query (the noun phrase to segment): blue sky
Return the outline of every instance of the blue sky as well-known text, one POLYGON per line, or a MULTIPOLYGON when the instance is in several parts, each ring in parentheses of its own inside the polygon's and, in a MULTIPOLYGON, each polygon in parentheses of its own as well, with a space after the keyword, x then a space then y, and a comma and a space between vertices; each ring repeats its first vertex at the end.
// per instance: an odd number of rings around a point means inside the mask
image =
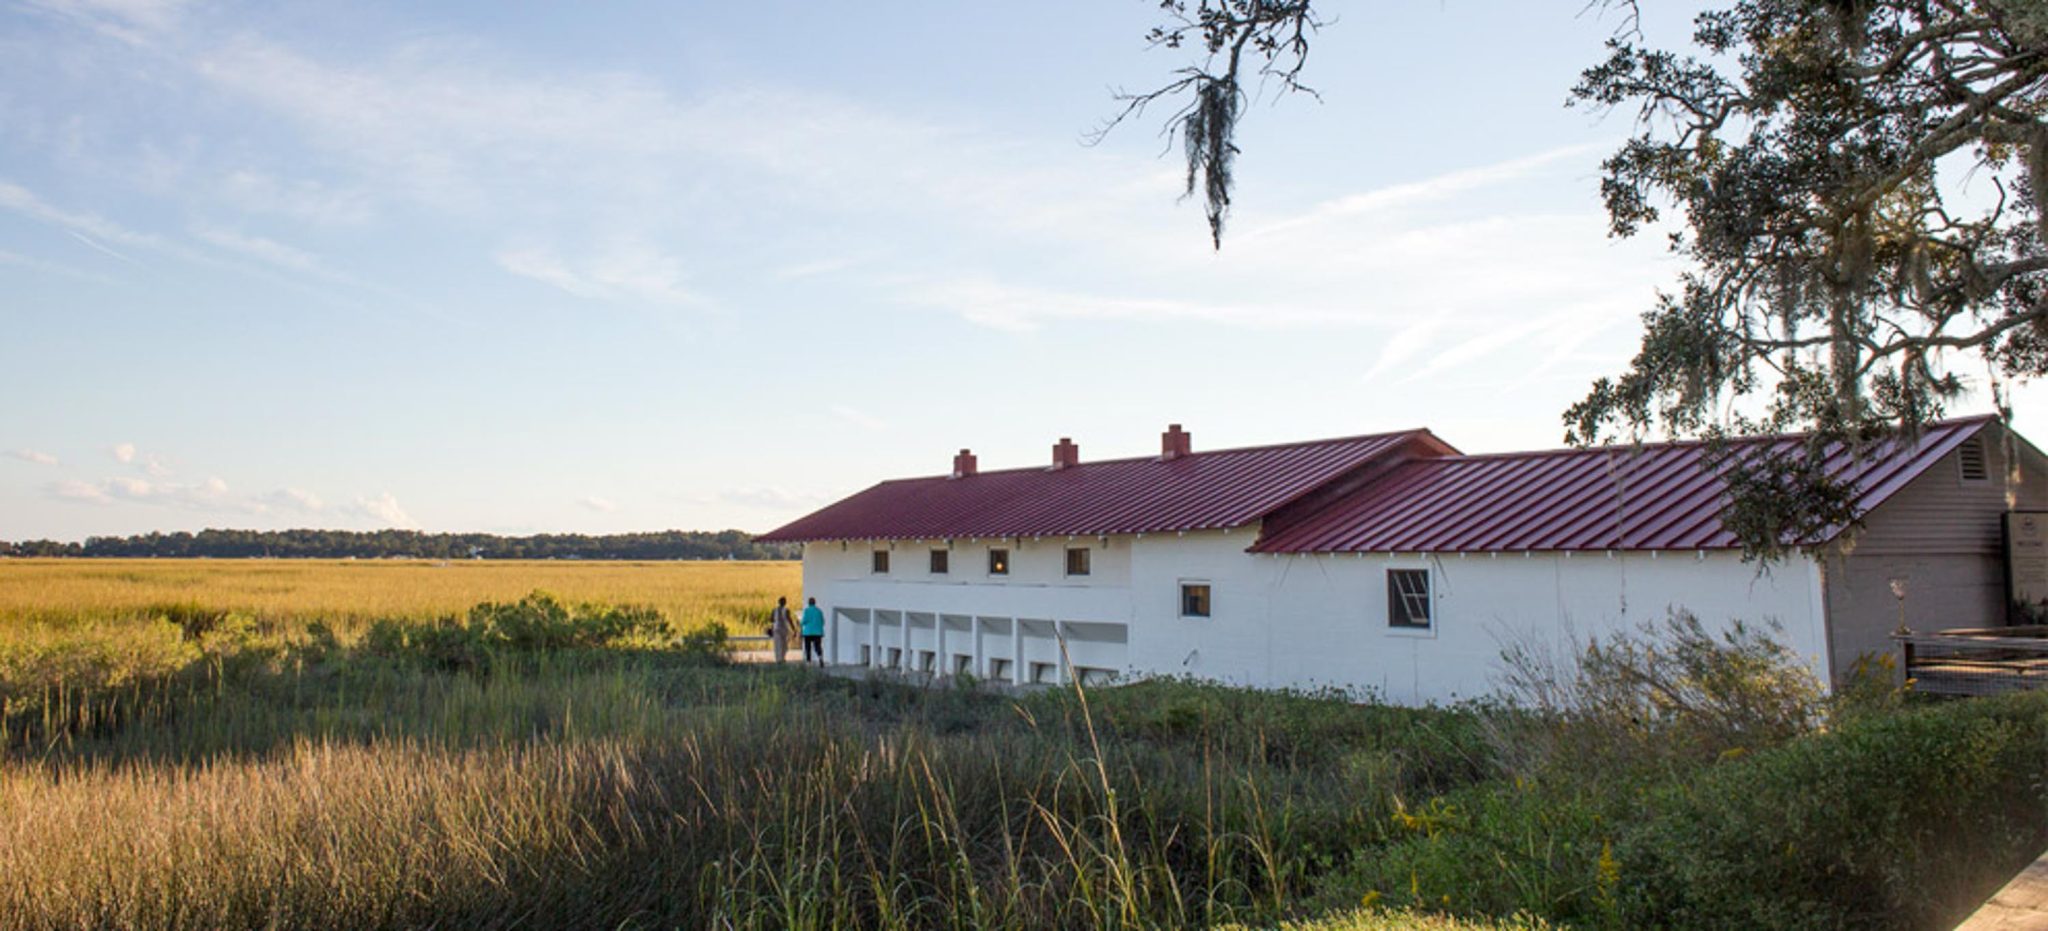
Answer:
MULTIPOLYGON (((1152 453, 1167 422, 1182 422, 1209 448, 1428 426, 1468 452, 1557 445, 1560 411, 1632 354, 1638 314, 1679 270, 1656 237, 1610 241, 1597 200, 1598 163, 1630 123, 1561 105, 1614 26, 1571 1, 1395 0, 1346 7, 1315 44, 1309 76, 1324 98, 1263 99, 1243 126, 1237 210, 1222 252, 1211 252, 1198 204, 1177 202, 1177 171, 1149 119, 1084 147, 1084 132, 1114 110, 1109 90, 1155 82, 1180 60, 1141 41, 1156 5, 1142 0, 823 3, 238 3, 201 0, 0 0, 0 363, 10 387, 0 411, 0 539, 236 526, 410 527, 511 533, 726 527, 763 530, 882 478, 945 471, 956 448, 974 447, 985 468, 1039 463, 1057 436, 1074 436, 1086 458, 1152 453)), ((1648 23, 1653 38, 1682 39, 1679 17, 1648 23)))

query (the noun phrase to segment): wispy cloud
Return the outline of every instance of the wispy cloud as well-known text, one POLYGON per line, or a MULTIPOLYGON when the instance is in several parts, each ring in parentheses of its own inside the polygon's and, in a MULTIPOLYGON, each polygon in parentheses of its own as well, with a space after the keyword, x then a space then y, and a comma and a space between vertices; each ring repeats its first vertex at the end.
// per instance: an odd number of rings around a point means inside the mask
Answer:
POLYGON ((828 499, 823 494, 794 492, 784 488, 773 486, 742 486, 721 491, 715 496, 718 501, 751 509, 781 513, 815 507, 828 499))
POLYGON ((185 243, 152 233, 138 231, 94 213, 58 207, 18 184, 0 180, 0 208, 58 227, 75 240, 101 253, 128 263, 137 263, 136 258, 122 249, 145 250, 200 265, 247 273, 251 269, 213 257, 185 243))
POLYGON ((793 280, 816 277, 843 271, 856 267, 861 264, 862 260, 851 256, 834 256, 779 267, 772 272, 777 278, 793 280))
POLYGON ((71 20, 103 34, 134 45, 148 45, 155 36, 171 28, 188 4, 185 0, 23 0, 22 7, 71 20))
POLYGON ((52 466, 60 464, 59 458, 52 454, 38 450, 27 448, 18 448, 9 451, 8 455, 22 461, 40 465, 48 465, 52 466))
POLYGON ((133 261, 129 256, 115 249, 114 245, 160 250, 168 248, 164 240, 154 235, 137 232, 92 213, 62 209, 48 203, 26 188, 10 182, 0 181, 0 208, 64 229, 81 242, 106 254, 127 261, 133 261))
POLYGON ((284 270, 341 283, 353 282, 352 278, 330 268, 309 252, 263 236, 248 234, 204 224, 195 224, 190 232, 201 240, 218 248, 260 261, 284 270))
POLYGON ((79 480, 61 480, 45 486, 45 491, 50 497, 59 500, 92 504, 111 504, 114 500, 99 485, 79 480))
POLYGON ((0 249, 0 265, 11 266, 82 281, 105 282, 112 280, 106 276, 81 270, 64 264, 0 249))
POLYGON ((73 479, 53 483, 45 488, 52 498, 91 504, 129 503, 171 507, 204 512, 246 514, 259 510, 251 502, 233 497, 225 480, 214 476, 197 483, 166 482, 134 477, 113 477, 94 482, 73 479))
POLYGON ((980 278, 953 278, 918 282, 905 285, 898 296, 911 303, 950 311, 973 323, 1000 330, 1028 332, 1055 320, 1186 320, 1264 328, 1345 323, 1348 317, 1341 312, 1311 306, 1093 294, 980 278))
POLYGON ((382 53, 335 60, 246 30, 223 40, 195 40, 194 69, 205 81, 297 128, 309 142, 356 171, 383 195, 464 215, 530 217, 532 230, 587 224, 597 237, 646 231, 649 199, 659 199, 696 228, 782 212, 838 211, 868 217, 881 212, 941 217, 945 223, 1089 239, 1116 235, 1112 222, 1128 204, 1170 199, 1173 177, 1154 162, 1078 148, 1068 139, 1022 148, 1018 139, 985 128, 908 117, 837 92, 731 84, 681 92, 644 76, 619 71, 535 70, 482 43, 443 38, 402 43, 382 53))
MULTIPOLYGON (((22 186, 0 180, 0 209, 17 213, 58 227, 73 239, 101 253, 127 263, 140 264, 127 250, 147 251, 197 265, 302 286, 292 275, 325 283, 353 285, 383 297, 407 300, 384 287, 366 285, 323 264, 312 254, 265 237, 246 234, 202 224, 192 227, 192 238, 241 258, 257 260, 259 266, 222 258, 194 246, 189 239, 172 239, 158 234, 137 231, 93 213, 56 207, 22 186)), ((319 298, 332 299, 333 295, 325 291, 313 291, 319 298)))
POLYGON ((110 447, 108 451, 116 461, 123 463, 131 463, 135 461, 137 454, 136 446, 129 442, 121 442, 110 447))
POLYGON ((576 501, 578 505, 590 511, 601 513, 612 513, 618 510, 617 504, 608 499, 594 495, 584 497, 576 501))
MULTIPOLYGON (((225 480, 216 476, 197 482, 174 482, 152 477, 114 476, 95 481, 68 479, 49 483, 42 487, 47 497, 64 502, 96 506, 133 505, 179 509, 233 519, 264 515, 291 515, 303 517, 336 513, 319 494, 300 487, 282 487, 261 495, 237 495, 225 480)), ((417 525, 390 493, 361 497, 339 513, 368 521, 375 525, 412 529, 417 525)))
POLYGON ((256 500, 267 509, 309 515, 324 512, 326 505, 322 498, 313 492, 298 488, 287 487, 272 492, 256 500))
POLYGON ((382 526, 400 529, 418 529, 418 524, 399 503, 393 494, 387 491, 374 496, 358 497, 350 509, 355 515, 367 518, 382 526))
POLYGON ((867 412, 842 403, 828 405, 828 410, 835 416, 848 423, 865 430, 876 431, 885 429, 889 426, 886 421, 867 412))
POLYGON ((705 306, 707 300, 686 286, 682 260, 641 241, 616 242, 574 263, 547 248, 533 247, 502 250, 496 257, 497 264, 507 272, 549 285, 581 298, 647 303, 676 306, 705 306))
POLYGON ((320 180, 279 178, 269 173, 247 168, 236 168, 226 172, 214 187, 218 199, 244 211, 275 215, 322 226, 352 226, 369 222, 377 213, 370 193, 360 188, 342 189, 320 180))
POLYGON ((1559 163, 1574 162, 1613 148, 1612 141, 1569 145, 1482 166, 1454 171, 1413 182, 1397 184, 1329 200, 1301 214, 1254 227, 1237 238, 1247 240, 1282 232, 1302 226, 1358 215, 1439 202, 1463 194, 1527 178, 1559 163))

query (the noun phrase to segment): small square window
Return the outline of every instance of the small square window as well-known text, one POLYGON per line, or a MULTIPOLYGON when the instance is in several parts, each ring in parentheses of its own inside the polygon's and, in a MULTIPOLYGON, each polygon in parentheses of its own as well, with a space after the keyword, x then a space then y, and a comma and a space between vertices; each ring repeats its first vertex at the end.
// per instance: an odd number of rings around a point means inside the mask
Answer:
POLYGON ((1183 582, 1180 586, 1180 616, 1185 617, 1205 618, 1211 616, 1211 585, 1204 582, 1183 582))
POLYGON ((1090 549, 1083 547, 1065 549, 1065 574, 1069 576, 1085 576, 1090 575, 1090 549))
POLYGON ((1425 570, 1407 569, 1389 569, 1387 578, 1389 626, 1398 628, 1429 629, 1432 623, 1432 609, 1429 572, 1425 570))
POLYGON ((929 570, 931 574, 947 574, 949 570, 949 551, 941 549, 930 550, 929 570))
POLYGON ((988 551, 988 574, 997 576, 1008 575, 1010 570, 1010 551, 1005 548, 995 548, 988 551))
POLYGON ((889 572, 889 550, 877 550, 872 552, 872 572, 878 574, 885 574, 889 572))

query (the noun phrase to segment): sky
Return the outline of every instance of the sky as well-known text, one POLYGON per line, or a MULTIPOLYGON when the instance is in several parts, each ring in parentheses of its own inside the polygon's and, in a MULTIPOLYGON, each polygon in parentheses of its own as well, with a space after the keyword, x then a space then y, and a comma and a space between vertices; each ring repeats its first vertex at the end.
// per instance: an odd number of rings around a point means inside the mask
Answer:
MULTIPOLYGON (((1426 427, 1468 453, 1559 446, 1562 411, 1634 354, 1640 314, 1683 268, 1657 235, 1610 239, 1598 198, 1599 162, 1632 131, 1630 116, 1564 107, 1570 86, 1619 24, 1573 0, 1390 0, 1332 5, 1305 74, 1321 99, 1263 92, 1241 127, 1235 211, 1217 252, 1152 113, 1086 145, 1121 89, 1156 85, 1185 54, 1146 47, 1150 0, 674 3, 0 0, 0 540, 226 527, 597 533, 672 528, 765 530, 884 478, 943 473, 963 446, 987 469, 1041 464, 1058 437, 1074 437, 1084 459, 1154 454, 1167 423, 1185 424, 1198 450, 1426 427)), ((1689 14, 1682 2, 1651 10, 1650 39, 1680 44, 1689 14)), ((2038 414, 2019 392, 2018 429, 2038 414)))

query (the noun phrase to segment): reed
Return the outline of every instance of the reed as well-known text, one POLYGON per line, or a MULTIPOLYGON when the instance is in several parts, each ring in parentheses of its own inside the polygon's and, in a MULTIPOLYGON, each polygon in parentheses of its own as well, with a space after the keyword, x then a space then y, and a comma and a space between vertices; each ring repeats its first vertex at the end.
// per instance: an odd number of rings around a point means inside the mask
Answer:
POLYGON ((658 656, 595 658, 540 657, 495 666, 487 678, 372 665, 266 694, 199 695, 162 726, 77 740, 32 758, 18 757, 0 775, 0 927, 487 926, 511 922, 544 926, 796 928, 1188 927, 1281 914, 1265 846, 1295 844, 1284 819, 1327 806, 1319 787, 1239 757, 1219 761, 1206 773, 1186 770, 1169 749, 1091 739, 1091 722, 1044 702, 1036 719, 1002 714, 1002 699, 820 681, 793 670, 710 668, 658 656), (964 705, 992 726, 941 733, 964 705))
POLYGON ((553 592, 568 601, 644 605, 658 610, 682 627, 716 621, 737 629, 754 625, 779 596, 797 597, 801 588, 801 569, 795 562, 596 562, 563 561, 0 559, 0 638, 26 625, 61 626, 170 616, 238 614, 281 627, 320 622, 346 637, 379 619, 425 620, 462 613, 478 602, 512 600, 538 589, 553 592))
MULTIPOLYGON (((57 609, 49 595, 0 591, 17 613, 0 619, 0 928, 583 927, 769 929, 1287 928, 1291 931, 1539 929, 1544 919, 1586 927, 1933 927, 1995 889, 2048 838, 2048 695, 1927 706, 1887 704, 1820 731, 1734 755, 1660 757, 1656 766, 1584 766, 1581 758, 1512 752, 1573 719, 1487 704, 1417 709, 1170 680, 1016 695, 729 662, 714 612, 678 619, 585 581, 565 600, 495 589, 477 606, 372 591, 324 596, 340 613, 267 607, 238 590, 258 567, 170 564, 139 567, 138 591, 57 609), (189 573, 221 579, 222 591, 152 603, 189 573), (432 605, 385 618, 365 605, 432 605)), ((711 566, 695 579, 709 590, 668 605, 729 603, 747 621, 779 567, 711 566)), ((350 575, 374 589, 396 576, 350 575)))

